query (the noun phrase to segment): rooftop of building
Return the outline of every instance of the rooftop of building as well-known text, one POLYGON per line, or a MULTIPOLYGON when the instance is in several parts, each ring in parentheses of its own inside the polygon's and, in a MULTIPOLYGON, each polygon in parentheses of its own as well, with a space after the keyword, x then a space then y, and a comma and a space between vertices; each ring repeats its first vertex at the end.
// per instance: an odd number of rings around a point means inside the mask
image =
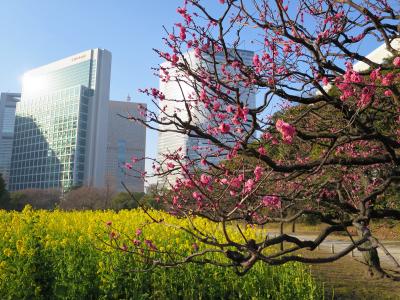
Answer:
POLYGON ((108 53, 111 57, 111 52, 105 49, 98 48, 94 48, 92 49, 86 50, 78 53, 49 63, 30 70, 26 72, 25 72, 23 76, 28 76, 35 75, 35 73, 47 72, 59 69, 68 66, 72 65, 91 59, 91 53, 92 51, 97 52, 103 52, 108 53))
POLYGON ((110 99, 109 101, 109 105, 112 106, 127 106, 138 105, 147 106, 147 104, 142 102, 138 102, 122 100, 116 100, 110 99))
POLYGON ((5 98, 11 99, 17 102, 20 101, 21 93, 9 92, 1 92, 1 95, 0 95, 2 99, 5 98))

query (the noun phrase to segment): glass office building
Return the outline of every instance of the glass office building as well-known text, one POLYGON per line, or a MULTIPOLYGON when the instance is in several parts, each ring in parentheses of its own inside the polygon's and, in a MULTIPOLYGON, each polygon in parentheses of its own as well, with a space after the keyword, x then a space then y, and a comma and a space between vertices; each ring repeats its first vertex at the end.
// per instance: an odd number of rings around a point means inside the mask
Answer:
POLYGON ((0 100, 0 173, 7 184, 8 184, 10 171, 12 150, 14 133, 15 116, 16 106, 20 99, 20 93, 1 93, 0 100))
POLYGON ((9 189, 16 190, 31 188, 60 188, 65 191, 74 186, 86 185, 99 186, 104 185, 104 163, 106 155, 106 137, 101 133, 107 131, 107 118, 111 63, 111 55, 108 51, 100 49, 92 49, 33 70, 24 74, 23 81, 21 102, 17 105, 16 114, 14 139, 9 189))

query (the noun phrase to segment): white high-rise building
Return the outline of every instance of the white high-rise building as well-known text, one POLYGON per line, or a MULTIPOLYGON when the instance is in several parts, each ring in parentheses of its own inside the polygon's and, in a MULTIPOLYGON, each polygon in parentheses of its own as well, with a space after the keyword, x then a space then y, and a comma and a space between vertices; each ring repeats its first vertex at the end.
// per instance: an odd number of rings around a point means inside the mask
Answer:
MULTIPOLYGON (((389 58, 393 56, 391 52, 386 49, 386 44, 383 44, 371 52, 365 57, 378 64, 383 64, 384 60, 389 58)), ((360 72, 368 70, 370 68, 369 65, 361 61, 358 62, 353 65, 353 68, 355 71, 360 72)), ((392 40, 391 45, 393 49, 400 50, 400 38, 395 38, 397 39, 392 40)))
MULTIPOLYGON (((373 62, 378 64, 382 64, 386 59, 388 59, 394 55, 391 52, 386 49, 386 44, 384 43, 365 56, 365 57, 373 62)), ((360 72, 367 71, 370 67, 369 65, 362 61, 358 61, 353 65, 353 69, 358 72, 360 72)), ((395 39, 391 41, 391 46, 395 49, 399 51, 400 51, 400 38, 395 39)), ((329 91, 332 87, 332 83, 331 85, 330 83, 323 87, 325 91, 329 91)), ((317 91, 315 95, 321 95, 321 91, 317 91)))
POLYGON ((135 192, 144 192, 144 182, 142 175, 145 169, 145 158, 146 135, 146 130, 145 126, 127 119, 123 117, 132 116, 136 118, 141 118, 139 106, 145 108, 147 104, 121 101, 115 101, 109 100, 109 113, 108 120, 109 124, 108 131, 106 168, 106 180, 105 184, 114 190, 121 191, 125 191, 122 182, 126 185, 129 190, 135 192), (132 162, 133 166, 132 170, 126 169, 125 164, 132 162), (139 161, 135 162, 136 158, 139 161))
MULTIPOLYGON (((166 154, 175 152, 177 149, 182 148, 181 155, 189 157, 191 160, 199 158, 201 154, 201 150, 192 150, 195 149, 205 149, 209 147, 217 148, 206 141, 201 139, 189 137, 183 134, 172 132, 159 132, 158 137, 157 162, 163 162, 166 154)), ((160 91, 164 94, 166 99, 165 104, 161 101, 159 104, 162 110, 166 104, 165 112, 170 115, 176 113, 179 118, 185 121, 189 118, 185 105, 185 100, 191 99, 195 91, 193 87, 183 82, 178 83, 176 80, 170 80, 166 82, 160 80, 160 91), (167 101, 172 98, 175 101, 167 101)), ((208 115, 208 110, 202 108, 201 104, 195 109, 191 109, 190 113, 194 123, 198 126, 205 130, 209 124, 208 115)), ((255 107, 255 88, 250 88, 240 87, 242 97, 241 102, 250 107, 255 107)), ((188 52, 185 56, 186 60, 190 63, 191 67, 195 68, 200 65, 204 66, 204 61, 194 55, 194 52, 188 52)), ((245 65, 251 65, 254 52, 245 50, 237 50, 245 65)), ((161 184, 165 183, 166 179, 172 184, 179 175, 170 174, 167 178, 162 176, 157 180, 161 184)), ((179 75, 174 68, 169 68, 169 63, 167 62, 161 66, 167 68, 172 78, 179 75)), ((216 62, 223 64, 225 60, 223 52, 216 54, 216 62)), ((160 129, 174 129, 174 125, 160 126, 160 129)), ((217 72, 222 72, 220 65, 217 65, 217 72)), ((213 65, 205 67, 213 71, 213 65)), ((212 162, 214 163, 218 162, 219 158, 215 158, 212 162)))
POLYGON ((91 49, 32 70, 25 73, 23 77, 21 101, 17 105, 9 190, 17 190, 31 188, 59 188, 65 191, 75 186, 86 185, 97 187, 103 187, 105 183, 105 167, 107 142, 109 93, 110 87, 111 65, 111 53, 103 49, 91 49))

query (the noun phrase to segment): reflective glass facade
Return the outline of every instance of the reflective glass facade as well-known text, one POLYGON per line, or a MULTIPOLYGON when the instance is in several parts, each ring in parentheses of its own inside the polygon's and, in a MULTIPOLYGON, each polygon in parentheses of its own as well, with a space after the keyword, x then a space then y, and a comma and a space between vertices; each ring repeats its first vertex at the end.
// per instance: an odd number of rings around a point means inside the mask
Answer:
MULTIPOLYGON (((99 143, 97 138, 98 122, 101 117, 100 111, 108 99, 111 57, 108 51, 109 60, 102 64, 107 68, 105 72, 98 74, 99 59, 105 50, 93 49, 81 53, 33 70, 26 73, 23 78, 22 95, 21 102, 17 105, 9 190, 16 190, 34 188, 59 188, 65 191, 74 186, 80 186, 89 181, 85 176, 89 169, 94 167, 89 166, 89 158, 96 161, 97 155, 95 151, 99 143), (102 73, 107 73, 104 77, 103 93, 100 98, 98 91, 99 87, 97 79, 102 73)), ((104 173, 98 175, 104 178, 104 173)))
POLYGON ((89 88, 93 88, 95 86, 96 72, 96 60, 87 60, 85 61, 58 69, 38 74, 31 74, 28 72, 23 79, 23 97, 33 96, 36 94, 42 94, 51 91, 60 90, 68 87, 72 87, 78 85, 82 85, 89 88))
POLYGON ((3 121, 3 125, 2 129, 3 133, 11 133, 11 135, 14 131, 15 119, 15 112, 16 108, 14 107, 5 107, 4 112, 3 121))
POLYGON ((34 98, 28 98, 19 104, 15 125, 15 130, 10 182, 10 190, 16 190, 30 188, 61 188, 66 189, 83 183, 84 169, 85 147, 87 131, 88 104, 91 91, 82 85, 56 91, 46 95, 43 94, 34 98))

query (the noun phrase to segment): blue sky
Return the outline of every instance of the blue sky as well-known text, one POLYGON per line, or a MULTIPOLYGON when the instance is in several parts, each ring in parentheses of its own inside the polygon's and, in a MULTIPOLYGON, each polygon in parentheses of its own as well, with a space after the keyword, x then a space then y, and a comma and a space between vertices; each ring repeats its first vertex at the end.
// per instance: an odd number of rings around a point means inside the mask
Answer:
MULTIPOLYGON (((146 98, 138 92, 139 88, 158 86, 158 81, 150 68, 156 66, 160 60, 151 48, 163 48, 162 37, 164 33, 163 24, 169 29, 180 17, 176 12, 176 8, 182 4, 183 0, 120 0, 116 1, 106 0, 2 0, 0 4, 2 15, 0 19, 0 35, 3 41, 0 50, 0 92, 19 92, 21 88, 21 77, 24 72, 31 69, 91 48, 104 48, 112 51, 112 73, 110 97, 116 100, 124 100, 129 93, 135 102, 148 102, 146 98)), ((155 156, 157 133, 148 130, 147 147, 148 155, 155 156)))
MULTIPOLYGON (((139 88, 158 87, 158 78, 154 76, 151 68, 157 65, 160 61, 157 55, 153 52, 152 48, 162 49, 164 45, 162 39, 165 34, 162 25, 171 28, 175 22, 181 21, 181 17, 176 13, 176 8, 182 5, 183 0, 34 0, 1 0, 0 5, 2 15, 0 19, 0 35, 2 42, 0 49, 0 92, 20 92, 21 75, 28 70, 91 48, 104 48, 110 50, 113 56, 112 67, 111 92, 111 99, 118 100, 124 100, 129 93, 134 101, 148 103, 148 99, 138 92, 139 88)), ((156 156, 157 132, 147 130, 147 155, 152 157, 156 156)), ((214 10, 221 7, 217 0, 206 0, 205 3, 214 10)), ((375 48, 378 44, 364 44, 360 52, 367 53, 375 48)))

